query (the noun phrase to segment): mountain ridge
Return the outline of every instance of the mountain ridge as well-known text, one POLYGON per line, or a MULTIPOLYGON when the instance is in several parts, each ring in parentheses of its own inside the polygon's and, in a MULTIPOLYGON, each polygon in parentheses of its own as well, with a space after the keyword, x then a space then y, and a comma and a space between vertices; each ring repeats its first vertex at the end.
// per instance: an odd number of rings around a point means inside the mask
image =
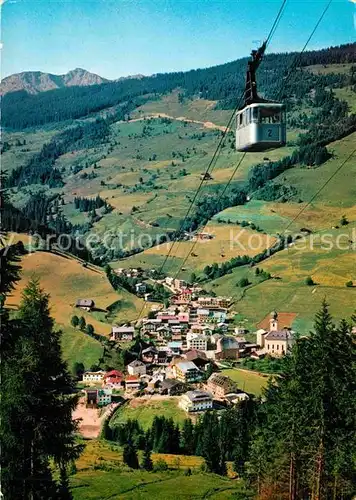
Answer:
POLYGON ((36 94, 47 91, 65 87, 76 86, 88 86, 106 83, 110 81, 94 73, 92 73, 82 68, 76 68, 64 74, 60 75, 38 71, 27 71, 10 75, 4 78, 1 83, 0 90, 1 95, 12 92, 20 91, 23 90, 30 94, 36 94))

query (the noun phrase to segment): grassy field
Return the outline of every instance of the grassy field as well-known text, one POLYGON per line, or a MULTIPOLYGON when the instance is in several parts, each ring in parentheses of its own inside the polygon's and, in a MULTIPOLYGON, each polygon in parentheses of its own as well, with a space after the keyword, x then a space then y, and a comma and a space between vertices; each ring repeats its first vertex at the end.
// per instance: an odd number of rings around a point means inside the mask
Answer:
POLYGON ((239 255, 247 255, 252 256, 257 254, 270 245, 273 245, 276 239, 263 234, 259 234, 248 228, 243 228, 237 225, 233 225, 218 224, 211 222, 203 229, 214 237, 210 240, 186 241, 171 243, 167 243, 148 249, 142 253, 129 258, 125 260, 125 265, 130 266, 139 265, 143 267, 149 267, 160 266, 170 251, 170 256, 164 268, 165 272, 174 273, 181 265, 184 259, 188 257, 184 265, 186 275, 194 271, 202 271, 205 266, 215 263, 219 264, 239 255))
POLYGON ((75 362, 82 362, 87 370, 93 365, 97 364, 103 353, 103 348, 99 342, 77 329, 68 326, 66 327, 59 327, 62 331, 61 344, 62 348, 63 358, 68 364, 68 368, 71 370, 75 362))
POLYGON ((164 416, 167 418, 172 418, 178 423, 182 423, 187 418, 187 414, 178 407, 179 397, 161 398, 156 396, 152 398, 145 398, 135 399, 126 404, 115 413, 111 421, 111 424, 116 424, 120 422, 123 422, 129 419, 137 419, 145 430, 146 429, 151 426, 154 416, 164 416))
MULTIPOLYGON (((333 157, 319 168, 306 169, 308 168, 294 168, 284 172, 281 176, 276 178, 276 182, 283 181, 296 187, 300 194, 301 199, 306 201, 310 200, 326 181, 349 156, 354 149, 356 138, 356 133, 353 133, 341 140, 332 143, 328 146, 328 150, 333 153, 333 157)), ((326 207, 332 206, 342 209, 354 206, 356 190, 355 183, 349 181, 356 176, 356 163, 351 157, 345 166, 320 193, 313 202, 317 203, 321 203, 326 207)))
POLYGON ((36 252, 23 257, 21 264, 22 268, 22 277, 15 290, 8 299, 8 305, 14 307, 19 304, 22 290, 30 277, 34 276, 38 277, 43 288, 50 296, 51 313, 57 323, 67 328, 70 324, 71 317, 75 314, 84 316, 87 323, 91 323, 98 333, 108 335, 111 330, 110 324, 97 320, 94 313, 89 313, 79 310, 74 307, 77 298, 90 298, 94 300, 97 308, 104 309, 116 302, 116 316, 113 321, 125 321, 134 320, 141 309, 142 300, 123 290, 119 293, 113 290, 104 273, 83 267, 78 261, 73 258, 64 257, 47 252, 36 252))
MULTIPOLYGON (((253 269, 237 268, 230 274, 216 280, 209 286, 216 294, 230 295, 236 300, 232 307, 246 322, 248 327, 256 328, 266 315, 275 309, 279 312, 293 313, 297 316, 291 325, 301 333, 306 333, 312 328, 315 314, 319 310, 321 303, 325 297, 330 304, 331 312, 337 320, 343 317, 349 318, 355 309, 356 299, 356 287, 350 289, 345 286, 346 282, 351 280, 356 281, 355 271, 356 257, 355 251, 351 249, 337 249, 331 250, 323 249, 315 244, 314 249, 304 250, 292 247, 276 254, 258 266, 272 274, 273 279, 258 283, 253 269), (247 277, 252 285, 243 289, 237 286, 238 281, 243 277, 247 277), (316 284, 315 286, 306 286, 305 279, 310 275, 316 284)), ((336 241, 336 234, 338 230, 334 230, 334 244, 336 241)), ((352 234, 354 225, 347 230, 352 234)))
POLYGON ((266 385, 268 380, 268 376, 258 374, 251 371, 244 370, 232 368, 233 369, 223 369, 222 374, 231 378, 237 384, 238 388, 249 393, 255 394, 257 396, 261 395, 263 389, 266 385))
POLYGON ((312 73, 325 75, 328 74, 346 74, 350 73, 351 67, 354 66, 350 63, 342 63, 338 64, 325 64, 327 65, 321 64, 311 65, 306 68, 307 71, 311 71, 312 73))
MULTIPOLYGON (((101 441, 87 441, 85 450, 77 462, 77 472, 69 478, 74 500, 135 499, 156 499, 164 500, 172 498, 197 500, 209 497, 218 500, 233 498, 238 494, 242 495, 242 486, 238 480, 200 472, 200 467, 203 461, 201 457, 174 455, 152 454, 154 465, 159 459, 164 459, 169 466, 169 470, 164 472, 147 472, 143 470, 131 470, 122 464, 122 450, 114 444, 101 441), (192 472, 192 476, 187 476, 183 473, 189 467, 192 472)), ((246 499, 251 498, 246 495, 240 497, 246 499)))

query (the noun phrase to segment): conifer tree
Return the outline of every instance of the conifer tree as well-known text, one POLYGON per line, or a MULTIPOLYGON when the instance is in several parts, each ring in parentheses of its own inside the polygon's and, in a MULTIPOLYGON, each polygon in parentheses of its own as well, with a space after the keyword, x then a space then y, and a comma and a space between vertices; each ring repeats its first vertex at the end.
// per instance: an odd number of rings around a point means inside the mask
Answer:
POLYGON ((352 338, 350 325, 343 320, 338 327, 334 326, 327 306, 325 302, 316 317, 315 330, 309 337, 299 339, 286 359, 283 372, 277 381, 270 382, 265 394, 265 403, 260 406, 260 424, 255 436, 249 460, 251 476, 262 498, 287 498, 291 500, 302 498, 311 498, 315 500, 349 498, 355 493, 354 482, 356 467, 352 458, 356 451, 355 431, 356 423, 356 396, 355 345, 352 338))
POLYGON ((150 446, 146 446, 144 451, 142 464, 142 468, 143 468, 148 471, 152 471, 153 469, 153 464, 151 456, 151 451, 149 447, 150 446))
POLYGON ((79 319, 79 321, 78 325, 80 329, 80 330, 84 331, 86 326, 86 321, 84 317, 82 315, 79 319))
POLYGON ((79 457, 82 447, 75 442, 74 432, 77 426, 72 420, 72 412, 77 403, 77 398, 74 394, 74 384, 67 370, 66 364, 61 360, 60 333, 54 330, 54 324, 49 312, 48 297, 41 289, 37 281, 32 279, 25 288, 16 324, 17 333, 14 348, 3 364, 2 370, 3 378, 3 390, 2 421, 6 423, 1 430, 5 441, 3 448, 3 473, 2 478, 4 495, 9 498, 39 499, 56 497, 57 486, 49 466, 49 459, 62 473, 62 492, 66 465, 79 457))
POLYGON ((135 469, 139 469, 139 465, 138 458, 136 448, 135 449, 134 445, 130 442, 124 446, 123 453, 123 460, 125 464, 131 468, 135 469))

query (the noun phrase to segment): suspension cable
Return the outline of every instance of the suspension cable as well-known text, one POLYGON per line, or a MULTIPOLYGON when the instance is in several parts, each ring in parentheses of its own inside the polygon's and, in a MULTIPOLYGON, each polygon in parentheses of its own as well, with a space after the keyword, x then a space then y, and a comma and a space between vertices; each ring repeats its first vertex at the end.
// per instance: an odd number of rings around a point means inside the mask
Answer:
MULTIPOLYGON (((302 51, 296 55, 290 66, 290 69, 280 89, 280 96, 283 90, 283 87, 289 79, 293 72, 299 60, 306 49, 309 43, 329 8, 333 0, 329 0, 319 18, 302 49, 302 51)), ((275 32, 284 9, 286 2, 283 2, 279 11, 275 22, 271 29, 270 34, 267 39, 268 43, 269 43, 272 37, 275 32)), ((196 239, 191 249, 184 259, 182 265, 178 269, 175 275, 176 278, 179 273, 184 266, 188 259, 190 254, 196 246, 197 241, 196 239)), ((244 155, 241 160, 235 169, 233 174, 230 178, 223 192, 225 193, 231 182, 244 157, 244 155)), ((221 198, 219 196, 219 201, 221 198)))
MULTIPOLYGON (((221 149, 235 115, 241 104, 242 100, 244 97, 244 90, 237 101, 236 105, 230 117, 226 127, 221 136, 217 146, 202 179, 197 189, 178 231, 177 238, 175 238, 167 253, 164 260, 159 269, 159 275, 163 272, 164 267, 172 252, 174 246, 185 226, 185 224, 192 209, 205 180, 206 174, 208 174, 210 169, 215 165, 221 149)), ((274 34, 282 16, 284 8, 288 0, 283 0, 280 8, 267 37, 267 42, 270 42, 274 34)), ((138 321, 145 307, 145 304, 143 304, 136 321, 138 321)), ((232 176, 223 192, 225 192, 232 180, 233 176, 232 176)), ((242 157, 238 165, 240 165, 246 153, 242 157)), ((236 173, 237 167, 234 172, 236 173)), ((179 268, 178 272, 180 272, 179 268)))

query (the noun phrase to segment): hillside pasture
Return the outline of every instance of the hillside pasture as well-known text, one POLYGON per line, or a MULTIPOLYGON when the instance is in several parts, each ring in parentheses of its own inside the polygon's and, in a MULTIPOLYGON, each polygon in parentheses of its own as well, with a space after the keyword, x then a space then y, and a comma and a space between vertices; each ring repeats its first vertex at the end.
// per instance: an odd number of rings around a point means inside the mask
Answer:
POLYGON ((275 238, 254 231, 248 228, 244 228, 237 226, 209 223, 206 227, 204 231, 212 235, 212 239, 208 240, 195 239, 190 241, 185 241, 165 243, 146 250, 143 254, 125 260, 127 262, 138 262, 155 256, 155 259, 150 261, 151 264, 155 263, 157 265, 163 262, 168 253, 171 252, 165 268, 170 270, 170 272, 177 271, 184 259, 189 256, 183 267, 191 272, 196 271, 202 271, 205 266, 215 263, 220 264, 242 254, 252 256, 258 254, 270 245, 274 245, 275 238))
POLYGON ((74 307, 78 298, 90 298, 94 300, 97 308, 104 310, 113 303, 123 306, 118 308, 119 313, 115 319, 119 321, 128 321, 136 318, 143 302, 135 296, 123 290, 119 293, 113 290, 103 272, 84 267, 76 259, 57 255, 47 252, 38 251, 24 256, 21 261, 22 271, 21 279, 8 299, 8 306, 16 308, 21 300, 21 293, 29 278, 33 276, 38 277, 41 285, 45 292, 50 293, 51 314, 57 323, 66 327, 70 326, 70 319, 74 314, 84 316, 87 323, 91 323, 97 332, 106 335, 110 334, 111 328, 109 324, 96 320, 93 314, 83 311, 74 307))
MULTIPOLYGON (((293 323, 297 316, 295 313, 278 312, 278 321, 280 328, 291 328, 293 323)), ((269 330, 270 326, 270 322, 271 316, 269 313, 257 326, 258 326, 258 328, 269 330)))
POLYGON ((187 414, 178 407, 179 397, 170 396, 172 397, 154 395, 145 397, 137 398, 131 400, 117 410, 110 421, 110 425, 114 425, 132 419, 137 419, 145 430, 151 426, 155 416, 164 416, 167 418, 172 418, 177 423, 182 423, 187 418, 187 414))
POLYGON ((222 374, 231 378, 237 385, 239 389, 248 393, 251 393, 257 396, 261 395, 263 388, 266 387, 269 376, 267 375, 261 375, 252 371, 245 370, 234 368, 229 369, 223 369, 222 374))
MULTIPOLYGON (((160 460, 164 460, 169 467, 169 471, 149 472, 142 470, 133 470, 124 465, 122 459, 122 448, 111 442, 93 440, 84 442, 85 446, 84 451, 76 463, 77 472, 69 478, 74 500, 123 499, 154 499, 164 500, 172 498, 183 499, 193 498, 197 500, 202 500, 208 497, 214 499, 228 499, 238 495, 247 500, 247 496, 242 497, 242 484, 234 478, 224 477, 201 472, 200 468, 203 462, 202 457, 151 453, 154 465, 160 460), (186 476, 185 471, 189 468, 193 475, 186 476)), ((143 455, 139 451, 139 461, 143 455)), ((227 469, 231 470, 230 462, 227 469)))
POLYGON ((205 287, 219 295, 225 295, 232 296, 234 300, 233 308, 246 320, 250 329, 261 327, 261 322, 273 309, 287 313, 297 315, 290 326, 301 328, 300 333, 307 333, 313 325, 315 313, 319 310, 322 301, 325 297, 330 305, 332 314, 337 318, 350 317, 354 310, 356 301, 356 287, 345 287, 348 281, 356 282, 355 223, 351 223, 338 229, 332 229, 308 236, 258 264, 259 268, 271 274, 272 278, 263 282, 255 273, 255 268, 240 267, 233 270, 231 274, 226 275, 211 282, 205 287), (241 278, 248 278, 250 285, 242 288, 238 285, 241 278), (305 285, 306 277, 311 277, 316 286, 305 285))

